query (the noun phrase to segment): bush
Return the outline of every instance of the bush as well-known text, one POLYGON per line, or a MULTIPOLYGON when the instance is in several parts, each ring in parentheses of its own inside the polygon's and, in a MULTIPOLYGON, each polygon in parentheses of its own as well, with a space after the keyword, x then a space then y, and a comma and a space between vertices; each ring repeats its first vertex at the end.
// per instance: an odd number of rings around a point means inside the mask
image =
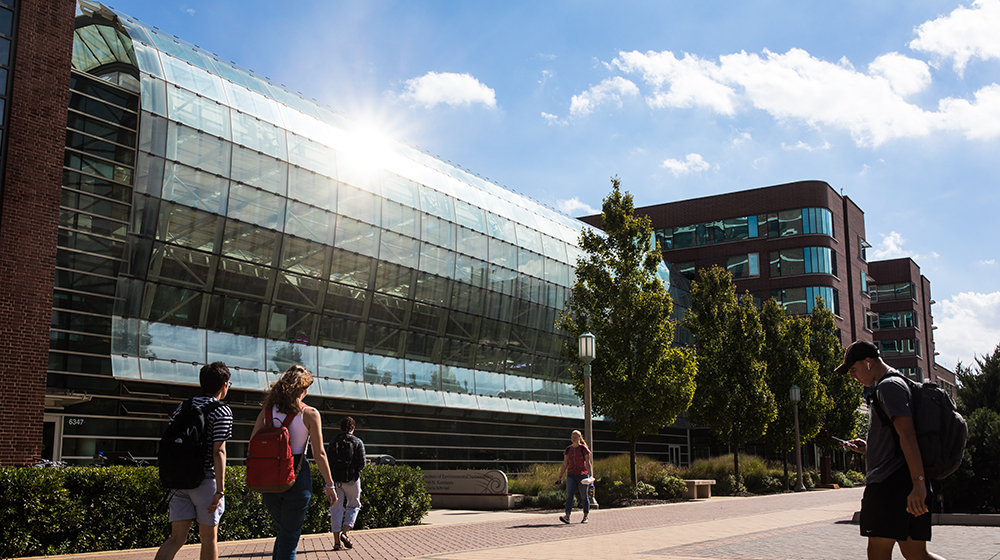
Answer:
POLYGON ((850 480, 855 486, 864 485, 865 480, 865 476, 861 473, 853 470, 850 470, 845 473, 845 475, 849 481, 850 480))
POLYGON ((671 474, 664 472, 660 476, 653 480, 652 484, 656 490, 656 496, 660 499, 676 499, 681 497, 686 489, 686 484, 683 479, 671 474))
MULTIPOLYGON (((0 558, 155 547, 163 543, 169 534, 167 492, 160 486, 156 467, 116 467, 103 468, 87 467, 42 468, 0 468, 0 558)), ((362 470, 362 509, 355 528, 373 528, 419 524, 430 507, 430 499, 418 468, 378 465, 362 470)), ((226 510, 219 528, 219 541, 273 537, 273 523, 262 503, 260 495, 245 486, 245 467, 231 466, 226 469, 226 510)), ((329 531, 329 519, 322 479, 317 468, 312 466, 313 494, 304 525, 304 533, 329 531)), ((197 525, 193 524, 188 543, 197 542, 197 525)))
POLYGON ((600 478, 595 485, 596 492, 595 497, 602 507, 623 507, 636 497, 636 493, 635 488, 631 486, 630 482, 620 480, 606 481, 600 478))
POLYGON ((853 488, 854 486, 853 482, 843 473, 839 471, 832 471, 831 476, 832 482, 838 485, 843 488, 853 488))

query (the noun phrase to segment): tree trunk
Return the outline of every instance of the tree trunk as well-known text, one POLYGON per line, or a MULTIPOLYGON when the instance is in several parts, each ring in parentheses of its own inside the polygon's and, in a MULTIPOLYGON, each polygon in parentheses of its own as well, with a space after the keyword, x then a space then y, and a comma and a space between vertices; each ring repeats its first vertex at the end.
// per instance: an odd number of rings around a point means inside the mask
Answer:
POLYGON ((783 455, 784 471, 785 492, 790 492, 790 486, 788 468, 789 461, 788 460, 788 451, 783 455))
POLYGON ((630 473, 633 491, 637 485, 637 476, 636 453, 636 449, 637 437, 629 438, 630 454, 630 473))
POLYGON ((734 437, 731 442, 731 446, 733 451, 734 461, 734 476, 735 482, 738 486, 740 479, 739 466, 738 451, 739 447, 739 443, 734 437))

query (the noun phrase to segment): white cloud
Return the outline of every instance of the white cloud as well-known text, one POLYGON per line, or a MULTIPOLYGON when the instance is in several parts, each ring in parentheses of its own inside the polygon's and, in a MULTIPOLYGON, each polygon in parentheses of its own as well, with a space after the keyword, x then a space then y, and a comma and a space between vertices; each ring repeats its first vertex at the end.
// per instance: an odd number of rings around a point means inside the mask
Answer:
POLYGON ((580 94, 572 96, 570 107, 570 114, 574 117, 581 117, 590 114, 599 106, 610 103, 622 107, 622 97, 631 97, 639 95, 639 89, 634 83, 624 78, 615 76, 604 80, 599 84, 580 94))
POLYGON ((742 132, 737 135, 732 141, 732 146, 739 146, 744 143, 752 141, 752 137, 750 133, 746 132, 742 132))
POLYGON ((687 53, 679 60, 670 51, 658 52, 651 51, 646 53, 632 52, 619 52, 619 57, 612 61, 613 65, 628 73, 639 72, 645 81, 654 87, 654 92, 646 101, 652 108, 679 108, 706 107, 724 115, 732 115, 736 113, 737 94, 732 88, 721 83, 725 81, 720 68, 712 62, 687 53))
POLYGON ((981 265, 996 266, 998 262, 994 259, 989 259, 987 260, 980 260, 979 263, 981 265))
POLYGON ((988 140, 1000 136, 1000 85, 992 84, 975 92, 975 103, 962 99, 947 98, 939 102, 939 112, 941 116, 941 127, 964 133, 970 140, 988 140))
POLYGON ((935 308, 935 324, 939 327, 934 332, 935 350, 941 354, 936 357, 936 362, 951 370, 960 359, 965 366, 973 365, 974 357, 991 353, 1000 341, 1000 292, 984 294, 970 292, 960 294, 940 302, 935 308))
POLYGON ((496 100, 494 91, 469 74, 443 73, 429 72, 423 76, 405 81, 405 90, 397 96, 400 100, 433 109, 437 104, 444 104, 454 106, 468 106, 478 103, 482 104, 492 109, 496 107, 496 100))
POLYGON ((923 91, 932 81, 928 64, 923 61, 910 58, 895 52, 877 57, 869 66, 869 74, 873 76, 880 76, 887 81, 891 89, 901 96, 906 96, 923 91))
POLYGON ((581 216, 600 214, 599 210, 593 208, 579 200, 578 196, 567 200, 561 200, 557 201, 557 206, 560 211, 567 215, 571 216, 575 214, 581 216))
POLYGON ((884 260, 905 257, 911 255, 902 247, 906 242, 898 232, 892 231, 888 235, 882 234, 882 241, 876 246, 874 246, 869 256, 869 260, 884 260))
POLYGON ((568 121, 562 120, 556 115, 553 115, 545 112, 541 112, 541 116, 545 119, 548 125, 566 125, 568 121))
POLYGON ((660 165, 672 172, 674 176, 678 176, 695 172, 699 172, 707 170, 711 168, 710 164, 706 162, 700 154, 693 153, 687 155, 684 161, 673 159, 667 159, 660 165))
POLYGON ((549 61, 554 60, 558 57, 554 54, 542 53, 538 53, 537 52, 536 57, 543 60, 547 60, 549 61))
POLYGON ((787 145, 783 141, 781 145, 784 150, 789 151, 796 151, 801 150, 810 152, 815 151, 821 151, 830 149, 832 146, 828 141, 824 141, 824 144, 820 146, 813 146, 799 140, 795 145, 787 145))
POLYGON ((1000 35, 997 31, 1000 26, 1000 0, 975 0, 970 9, 961 5, 948 15, 923 23, 914 30, 918 37, 908 44, 911 49, 927 52, 945 59, 952 59, 955 71, 961 74, 971 59, 976 58, 987 60, 993 58, 1000 58, 1000 35))

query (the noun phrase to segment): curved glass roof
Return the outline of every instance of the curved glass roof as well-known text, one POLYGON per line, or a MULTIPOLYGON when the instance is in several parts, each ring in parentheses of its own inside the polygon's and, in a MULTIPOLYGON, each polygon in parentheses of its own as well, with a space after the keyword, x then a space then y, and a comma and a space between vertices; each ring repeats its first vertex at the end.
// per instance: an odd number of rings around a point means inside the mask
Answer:
POLYGON ((120 28, 115 14, 100 4, 95 5, 88 2, 80 2, 80 8, 84 15, 76 20, 72 61, 72 68, 97 76, 110 76, 114 78, 122 73, 127 77, 110 80, 121 86, 134 91, 139 91, 139 71, 132 41, 124 29, 120 28))

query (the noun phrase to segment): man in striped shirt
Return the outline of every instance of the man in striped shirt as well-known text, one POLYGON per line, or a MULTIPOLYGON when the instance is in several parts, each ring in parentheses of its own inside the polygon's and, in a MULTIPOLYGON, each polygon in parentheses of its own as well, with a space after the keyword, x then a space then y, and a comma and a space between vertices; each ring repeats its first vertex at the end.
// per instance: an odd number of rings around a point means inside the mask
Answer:
MULTIPOLYGON (((170 509, 171 535, 158 551, 154 560, 171 560, 185 543, 193 520, 197 519, 201 543, 200 560, 218 560, 217 535, 218 524, 225 509, 225 477, 226 455, 225 442, 232 437, 232 411, 228 406, 219 402, 227 396, 231 375, 229 369, 222 361, 203 366, 200 372, 200 383, 204 395, 192 398, 193 406, 200 409, 209 408, 206 418, 206 438, 212 445, 207 446, 204 460, 205 480, 199 487, 188 490, 171 490, 170 509)), ((171 415, 171 421, 182 410, 183 402, 171 415)))

